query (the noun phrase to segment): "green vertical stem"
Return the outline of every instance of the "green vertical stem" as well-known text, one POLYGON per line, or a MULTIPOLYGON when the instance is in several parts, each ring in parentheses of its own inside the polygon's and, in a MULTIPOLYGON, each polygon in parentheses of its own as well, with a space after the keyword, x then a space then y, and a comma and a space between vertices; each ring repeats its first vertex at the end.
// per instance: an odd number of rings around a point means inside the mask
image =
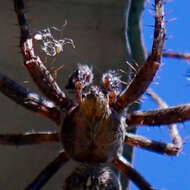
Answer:
MULTIPOLYGON (((140 65, 144 64, 146 55, 145 50, 143 39, 142 26, 142 14, 144 9, 145 1, 143 0, 128 0, 128 6, 126 10, 126 16, 125 14, 126 19, 125 24, 126 24, 125 28, 126 48, 127 52, 130 52, 131 55, 129 60, 131 65, 135 65, 134 63, 138 64, 138 66, 137 70, 142 66, 140 65)), ((124 153, 127 158, 129 162, 133 163, 134 157, 134 148, 126 145, 124 148, 124 153)), ((128 180, 127 182, 125 177, 121 177, 121 181, 123 189, 129 190, 130 188, 130 184, 128 180)), ((139 103, 135 103, 130 106, 129 112, 139 109, 140 105, 139 103)), ((136 133, 136 129, 134 127, 134 129, 129 132, 133 133, 136 133)))

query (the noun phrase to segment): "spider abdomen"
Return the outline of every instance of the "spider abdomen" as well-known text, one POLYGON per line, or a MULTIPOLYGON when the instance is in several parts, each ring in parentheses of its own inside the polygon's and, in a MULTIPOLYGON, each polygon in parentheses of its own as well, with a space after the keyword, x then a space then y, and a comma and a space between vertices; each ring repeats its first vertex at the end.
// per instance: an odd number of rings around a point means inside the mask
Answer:
POLYGON ((61 133, 62 141, 65 150, 69 155, 73 159, 81 162, 85 162, 89 163, 94 162, 106 162, 110 161, 121 151, 124 138, 125 130, 122 124, 120 117, 114 112, 109 108, 108 102, 106 98, 102 98, 97 95, 89 94, 82 103, 69 114, 68 114, 64 120, 61 133))

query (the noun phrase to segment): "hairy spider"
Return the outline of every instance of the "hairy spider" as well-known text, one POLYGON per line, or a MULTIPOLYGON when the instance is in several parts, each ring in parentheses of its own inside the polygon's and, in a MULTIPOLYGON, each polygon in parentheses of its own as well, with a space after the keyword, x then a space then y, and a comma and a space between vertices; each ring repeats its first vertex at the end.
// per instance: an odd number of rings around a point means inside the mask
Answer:
POLYGON ((149 190, 154 189, 133 167, 121 154, 123 143, 133 146, 137 146, 160 153, 171 155, 176 155, 181 150, 182 146, 181 138, 179 137, 176 126, 173 125, 169 126, 173 144, 167 144, 151 140, 141 136, 129 133, 128 130, 133 127, 139 125, 151 125, 170 124, 183 121, 190 119, 188 112, 190 108, 189 104, 172 107, 168 108, 153 92, 147 91, 158 103, 162 109, 151 111, 140 111, 129 114, 125 114, 125 109, 130 105, 141 97, 147 89, 159 68, 165 36, 164 13, 162 0, 155 0, 155 22, 154 39, 151 53, 144 64, 130 83, 126 89, 122 90, 119 78, 114 71, 109 71, 103 75, 100 87, 91 85, 93 81, 93 76, 91 68, 86 65, 78 65, 78 67, 73 73, 66 88, 75 90, 76 102, 65 95, 65 94, 59 87, 54 78, 34 51, 33 38, 30 33, 29 28, 24 12, 24 5, 23 0, 13 0, 21 34, 20 41, 20 46, 24 61, 24 65, 27 69, 35 83, 48 100, 41 98, 38 94, 30 92, 3 74, 0 74, 0 89, 2 93, 24 107, 40 115, 50 119, 61 126, 61 132, 33 132, 21 134, 12 134, 0 135, 0 143, 13 145, 36 144, 48 142, 61 142, 64 148, 51 163, 42 171, 26 189, 39 189, 63 166, 71 159, 80 162, 82 167, 74 171, 72 175, 65 180, 64 189, 75 189, 67 185, 71 182, 78 180, 89 188, 94 182, 88 176, 98 175, 100 180, 96 185, 98 184, 101 189, 119 189, 119 183, 113 173, 105 168, 109 165, 113 165, 135 183, 141 190, 149 190), (89 90, 84 91, 84 89, 89 86, 89 90), (105 186, 105 179, 107 181, 105 186))

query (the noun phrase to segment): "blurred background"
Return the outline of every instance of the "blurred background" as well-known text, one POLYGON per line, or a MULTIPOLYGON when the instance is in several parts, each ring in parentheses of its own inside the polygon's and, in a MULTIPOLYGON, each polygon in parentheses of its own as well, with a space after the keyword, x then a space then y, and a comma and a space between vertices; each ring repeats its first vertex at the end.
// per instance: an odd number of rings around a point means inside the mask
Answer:
MULTIPOLYGON (((178 189, 188 190, 190 187, 189 181, 190 177, 189 163, 190 159, 190 122, 185 122, 178 124, 180 133, 183 139, 184 145, 183 151, 176 157, 165 156, 142 150, 137 148, 135 154, 135 161, 134 161, 136 169, 145 175, 157 189, 172 190, 180 190, 178 189)), ((158 84, 152 84, 151 88, 170 106, 182 104, 189 103, 190 84, 187 78, 187 74, 189 71, 189 61, 184 61, 177 59, 162 58, 162 66, 159 71, 156 78, 153 80, 158 84)), ((181 2, 175 0, 169 1, 165 4, 166 24, 167 33, 166 38, 167 39, 163 50, 181 52, 185 53, 190 52, 190 39, 189 35, 190 29, 189 12, 188 8, 190 3, 185 1, 181 2)), ((153 24, 153 19, 150 1, 146 5, 143 17, 143 31, 145 44, 147 51, 151 51, 151 46, 153 34, 153 29, 151 25, 153 24)), ((149 137, 155 139, 166 142, 170 142, 168 131, 165 126, 161 127, 145 128, 138 128, 138 133, 149 137)), ((145 95, 141 108, 143 110, 155 109, 157 105, 145 95)), ((133 184, 132 186, 133 190, 137 189, 133 184)))
MULTIPOLYGON (((27 16, 30 21, 31 31, 34 34, 40 30, 52 26, 59 28, 66 22, 68 22, 61 32, 54 31, 56 38, 70 38, 74 41, 76 48, 66 45, 63 52, 55 57, 49 57, 41 52, 39 52, 47 67, 52 70, 64 64, 63 68, 58 74, 58 80, 62 90, 67 82, 69 74, 75 69, 78 63, 85 63, 93 66, 96 83, 100 80, 101 74, 109 69, 116 69, 121 68, 127 71, 129 67, 124 63, 131 60, 127 48, 127 43, 125 39, 125 14, 128 8, 129 1, 123 0, 116 1, 112 0, 108 1, 99 0, 90 2, 86 0, 58 0, 54 1, 46 0, 34 1, 27 1, 27 16)), ((185 190, 190 188, 189 180, 190 142, 190 130, 189 123, 179 124, 180 131, 184 140, 184 148, 181 154, 177 157, 170 157, 161 155, 136 148, 134 165, 137 170, 150 182, 158 189, 162 189, 185 190)), ((6 188, 7 190, 18 189, 24 189, 44 167, 56 156, 57 152, 61 149, 61 145, 53 144, 46 144, 44 145, 37 145, 20 147, 0 146, 0 188, 6 188)), ((0 71, 31 91, 39 92, 31 80, 26 70, 23 65, 23 60, 18 46, 19 42, 19 32, 15 15, 13 8, 12 1, 4 1, 1 3, 0 22, 0 40, 1 44, 0 49, 0 71)), ((184 61, 168 59, 163 59, 162 67, 154 80, 157 84, 153 83, 152 88, 170 105, 176 105, 190 102, 188 94, 190 92, 189 83, 186 79, 186 74, 189 68, 188 63, 184 61)), ((16 133, 29 131, 60 130, 53 123, 30 112, 17 105, 6 97, 0 94, 0 133, 16 133)), ((189 19, 188 13, 189 2, 184 2, 174 1, 166 4, 166 19, 178 18, 172 22, 167 22, 167 40, 165 46, 166 50, 185 52, 189 52, 189 19)), ((147 52, 151 50, 153 31, 151 26, 154 22, 150 2, 147 2, 144 12, 142 27, 145 44, 147 52)), ((162 127, 139 127, 138 133, 160 141, 170 142, 167 127, 162 127)), ((68 172, 67 165, 66 168, 59 171, 57 175, 53 177, 43 189, 46 190, 57 189, 61 189, 64 177, 68 172)), ((149 110, 158 107, 147 96, 143 96, 141 110, 149 110)), ((132 184, 131 189, 136 190, 136 187, 132 184)), ((141 0, 134 0, 138 3, 142 3, 141 0)), ((140 55, 137 60, 144 59, 140 55)))

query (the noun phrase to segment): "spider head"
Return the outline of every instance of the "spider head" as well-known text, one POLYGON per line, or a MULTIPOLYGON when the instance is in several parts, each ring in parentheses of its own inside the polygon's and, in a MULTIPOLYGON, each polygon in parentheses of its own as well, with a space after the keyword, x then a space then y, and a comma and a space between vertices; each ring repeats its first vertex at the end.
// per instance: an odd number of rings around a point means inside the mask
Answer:
POLYGON ((109 100, 108 96, 103 93, 101 89, 96 86, 92 86, 90 91, 85 97, 82 102, 80 106, 81 110, 90 117, 90 116, 97 117, 96 119, 104 117, 105 113, 107 115, 109 115, 110 111, 109 104, 109 100))

